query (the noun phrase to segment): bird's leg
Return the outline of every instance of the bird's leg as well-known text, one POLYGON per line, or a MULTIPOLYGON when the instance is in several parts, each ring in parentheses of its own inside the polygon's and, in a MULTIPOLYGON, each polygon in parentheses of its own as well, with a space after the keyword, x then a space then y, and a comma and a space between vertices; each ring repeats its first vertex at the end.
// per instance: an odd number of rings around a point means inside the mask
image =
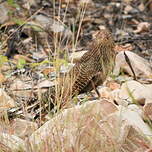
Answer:
POLYGON ((99 98, 101 97, 99 92, 95 86, 94 82, 91 80, 91 84, 93 88, 97 94, 99 98))

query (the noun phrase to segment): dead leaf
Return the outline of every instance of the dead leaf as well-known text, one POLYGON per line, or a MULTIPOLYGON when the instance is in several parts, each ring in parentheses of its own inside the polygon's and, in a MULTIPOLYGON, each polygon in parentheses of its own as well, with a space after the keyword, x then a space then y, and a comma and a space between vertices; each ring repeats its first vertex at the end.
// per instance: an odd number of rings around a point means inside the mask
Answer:
POLYGON ((6 80, 5 76, 1 73, 0 74, 0 83, 2 83, 6 81, 6 80))
POLYGON ((125 51, 129 51, 133 50, 133 46, 130 44, 126 44, 124 45, 116 45, 114 49, 116 52, 125 51))
POLYGON ((26 56, 20 55, 16 55, 15 54, 14 59, 19 60, 20 59, 24 59, 26 61, 31 63, 34 62, 33 60, 26 56))
POLYGON ((80 0, 79 3, 80 6, 87 5, 91 6, 93 4, 92 0, 80 0))
POLYGON ((108 99, 110 102, 111 96, 110 92, 111 90, 107 87, 101 87, 103 88, 99 88, 98 90, 101 97, 102 98, 108 99))
POLYGON ((137 28, 134 32, 134 33, 138 33, 147 32, 150 30, 150 23, 146 22, 142 22, 138 24, 137 28))
POLYGON ((45 75, 47 75, 52 72, 55 72, 55 68, 54 67, 51 67, 43 69, 42 73, 45 75))
POLYGON ((145 7, 143 3, 141 3, 138 7, 140 11, 144 11, 145 9, 145 7))
POLYGON ((111 90, 115 90, 120 88, 120 84, 117 83, 113 81, 114 82, 107 82, 107 87, 111 89, 111 90))
POLYGON ((16 106, 14 105, 16 105, 14 100, 9 96, 7 94, 3 89, 0 89, 0 110, 1 110, 12 108, 16 106))
POLYGON ((127 14, 133 10, 133 7, 131 5, 127 5, 124 10, 124 13, 127 14))
POLYGON ((107 28, 103 25, 100 25, 99 28, 100 30, 105 29, 107 28))

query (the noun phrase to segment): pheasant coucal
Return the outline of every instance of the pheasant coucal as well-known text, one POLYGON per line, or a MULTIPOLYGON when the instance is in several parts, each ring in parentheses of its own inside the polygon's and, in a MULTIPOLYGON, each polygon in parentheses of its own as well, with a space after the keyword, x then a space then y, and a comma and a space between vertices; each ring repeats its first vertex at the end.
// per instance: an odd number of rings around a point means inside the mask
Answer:
POLYGON ((71 96, 72 97, 73 97, 81 93, 83 93, 95 89, 98 85, 102 84, 105 79, 106 79, 107 75, 111 73, 114 66, 115 59, 116 53, 114 49, 115 44, 113 39, 112 36, 108 30, 104 29, 105 30, 100 30, 96 35, 90 45, 90 50, 84 54, 81 58, 69 72, 66 77, 64 83, 64 85, 62 93, 63 104, 66 103, 67 98, 71 96))

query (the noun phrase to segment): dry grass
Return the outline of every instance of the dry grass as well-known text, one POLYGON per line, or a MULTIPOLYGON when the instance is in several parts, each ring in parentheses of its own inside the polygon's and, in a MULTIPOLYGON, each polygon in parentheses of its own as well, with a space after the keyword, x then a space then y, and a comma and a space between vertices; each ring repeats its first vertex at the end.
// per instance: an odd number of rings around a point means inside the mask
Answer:
MULTIPOLYGON (((85 15, 85 12, 87 8, 87 4, 84 5, 78 8, 78 16, 77 18, 79 21, 78 31, 73 31, 72 36, 72 50, 75 51, 79 40, 79 36, 82 23, 83 20, 85 15)), ((54 37, 55 55, 53 59, 53 63, 56 63, 61 60, 60 55, 60 51, 62 51, 62 45, 61 45, 63 41, 62 39, 62 35, 56 34, 55 33, 54 37)), ((57 112, 59 112, 63 110, 64 109, 59 109, 60 106, 62 101, 63 94, 60 94, 60 92, 63 92, 56 83, 55 89, 56 91, 55 97, 57 106, 57 112)), ((82 151, 80 150, 81 144, 81 135, 80 137, 81 132, 78 132, 82 129, 80 127, 80 130, 78 129, 77 143, 77 144, 72 147, 71 152, 77 152, 82 151)), ((106 144, 105 146, 103 141, 103 149, 109 149, 108 152, 118 152, 118 149, 115 149, 115 146, 114 148, 113 143, 111 143, 111 147, 110 145, 108 148, 106 144)), ((0 116, 0 123, 8 124, 9 126, 9 120, 6 112, 1 118, 0 116)), ((64 25, 66 18, 67 11, 69 7, 69 3, 67 3, 64 16, 62 21, 60 20, 58 21, 64 25)), ((57 9, 58 11, 58 16, 62 15, 61 14, 61 1, 63 0, 60 0, 60 4, 58 8, 55 7, 55 0, 54 1, 54 13, 57 9)), ((56 69, 57 77, 60 77, 60 70, 61 64, 54 64, 56 69)), ((61 152, 62 150, 62 146, 60 143, 60 134, 58 140, 56 143, 58 146, 56 152, 61 152)), ((48 148, 52 148, 51 147, 49 142, 43 150, 45 152, 49 152, 52 150, 48 148)), ((86 149, 90 149, 89 151, 91 152, 95 145, 90 144, 88 148, 86 149)), ((41 100, 41 93, 39 96, 40 105, 40 109, 43 105, 43 103, 41 100)), ((95 136, 100 133, 96 130, 92 130, 92 131, 94 135, 95 136)), ((28 143, 28 146, 29 152, 35 152, 31 150, 30 143, 26 142, 28 143)), ((38 10, 35 14, 31 15, 33 16, 39 12, 41 10, 38 10)), ((67 62, 67 57, 66 57, 63 59, 67 62)), ((56 78, 56 80, 59 84, 59 79, 56 78)), ((94 140, 93 138, 91 142, 90 140, 90 143, 92 142, 93 144, 94 140)), ((28 18, 25 23, 29 20, 31 19, 29 18, 28 18)), ((75 27, 75 23, 73 23, 73 27, 75 27)), ((4 151, 0 149, 0 152, 4 152, 4 151)), ((67 54, 69 54, 68 50, 66 50, 67 52, 67 54)), ((41 112, 40 114, 40 121, 41 119, 41 112)), ((41 145, 35 145, 35 147, 36 147, 41 145)), ((62 88, 63 91, 66 88, 62 88)), ((118 135, 119 133, 119 127, 118 129, 118 135)), ((25 107, 22 109, 26 109, 26 107, 25 107)), ((84 152, 85 152, 85 149, 83 149, 84 152)), ((49 42, 45 42, 48 43, 49 45, 49 42)), ((46 144, 45 141, 43 142, 46 144)), ((122 25, 123 27, 125 26, 123 25, 122 25)), ((7 39, 6 41, 4 43, 6 43, 7 39)), ((93 121, 98 121, 96 120, 95 120, 93 121)), ((81 124, 78 125, 81 126, 81 124)), ((2 147, 1 144, 0 147, 2 147)), ((23 150, 19 151, 22 152, 22 151, 23 150)), ((20 27, 17 29, 18 30, 20 27)), ((66 121, 65 124, 67 123, 66 121)), ((3 45, 5 44, 1 44, 3 45)), ((9 152, 9 150, 7 151, 9 152)), ((50 51, 51 53, 51 50, 50 51)), ((51 59, 51 56, 50 57, 51 59)), ((50 66, 51 68, 51 65, 50 66)), ((41 124, 41 121, 40 122, 41 124)), ((88 133, 89 135, 89 132, 88 133)))

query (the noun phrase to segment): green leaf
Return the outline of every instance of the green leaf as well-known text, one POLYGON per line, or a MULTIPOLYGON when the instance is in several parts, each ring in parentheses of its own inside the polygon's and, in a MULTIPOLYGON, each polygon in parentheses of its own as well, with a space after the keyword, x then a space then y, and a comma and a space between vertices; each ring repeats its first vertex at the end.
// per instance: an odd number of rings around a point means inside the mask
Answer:
POLYGON ((21 58, 19 60, 18 58, 17 68, 20 69, 24 67, 26 63, 25 59, 21 58))
POLYGON ((39 32, 44 32, 43 26, 42 28, 40 25, 39 25, 32 23, 34 24, 30 23, 27 23, 25 27, 28 26, 26 27, 31 27, 34 31, 39 32))
POLYGON ((29 66, 34 67, 40 66, 46 64, 51 64, 53 63, 48 60, 44 60, 44 61, 37 63, 38 62, 34 63, 29 64, 31 65, 29 66))
POLYGON ((18 4, 13 0, 7 0, 7 3, 11 6, 16 8, 20 8, 18 4))
POLYGON ((61 66, 62 65, 66 65, 64 66, 68 65, 68 62, 66 60, 62 59, 56 59, 53 63, 55 68, 56 68, 58 72, 61 66))
POLYGON ((0 68, 5 62, 9 61, 8 60, 6 56, 0 55, 0 68))
POLYGON ((25 21, 21 19, 13 18, 13 21, 17 24, 21 26, 21 25, 25 24, 25 21))

